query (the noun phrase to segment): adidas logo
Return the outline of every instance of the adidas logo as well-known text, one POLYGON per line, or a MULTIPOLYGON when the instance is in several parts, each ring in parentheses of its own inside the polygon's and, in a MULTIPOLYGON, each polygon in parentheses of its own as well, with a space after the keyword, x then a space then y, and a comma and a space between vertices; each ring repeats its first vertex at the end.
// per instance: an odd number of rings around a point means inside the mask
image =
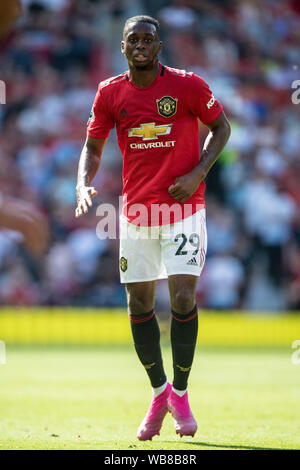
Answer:
POLYGON ((197 261, 195 257, 194 257, 186 263, 188 264, 186 265, 193 265, 198 266, 198 265, 197 261))
POLYGON ((123 117, 128 115, 128 114, 125 108, 123 107, 120 113, 120 117, 121 115, 123 117))

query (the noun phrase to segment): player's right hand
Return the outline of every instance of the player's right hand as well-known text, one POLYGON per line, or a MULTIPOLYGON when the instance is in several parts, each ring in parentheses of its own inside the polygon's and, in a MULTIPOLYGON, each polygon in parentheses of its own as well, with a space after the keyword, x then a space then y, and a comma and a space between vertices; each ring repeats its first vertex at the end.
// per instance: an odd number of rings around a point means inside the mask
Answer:
POLYGON ((82 185, 78 185, 76 188, 77 204, 77 206, 75 210, 75 217, 77 218, 86 213, 88 212, 88 207, 92 207, 92 198, 98 194, 97 190, 93 187, 86 186, 82 185))

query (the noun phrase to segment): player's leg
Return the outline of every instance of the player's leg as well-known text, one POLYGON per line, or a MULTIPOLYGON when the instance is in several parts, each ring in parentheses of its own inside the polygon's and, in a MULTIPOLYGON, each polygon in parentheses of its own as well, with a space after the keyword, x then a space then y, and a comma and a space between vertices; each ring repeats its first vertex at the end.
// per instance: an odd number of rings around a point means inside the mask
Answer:
POLYGON ((174 275, 169 277, 169 286, 172 312, 171 327, 171 342, 173 361, 173 368, 174 374, 172 391, 169 397, 169 408, 174 419, 175 429, 180 436, 187 435, 193 436, 197 430, 197 424, 189 405, 187 388, 188 384, 188 380, 192 366, 197 339, 198 325, 198 314, 195 296, 198 277, 191 275, 174 275))
POLYGON ((133 283, 126 283, 126 289, 128 310, 135 349, 139 358, 147 373, 154 390, 165 385, 167 381, 163 366, 160 344, 160 329, 154 311, 155 291, 156 281, 133 283))
POLYGON ((135 349, 139 358, 147 373, 152 386, 153 396, 150 406, 146 415, 138 429, 137 437, 141 440, 151 440, 154 435, 159 434, 164 418, 168 411, 168 404, 167 400, 171 390, 171 386, 168 382, 164 370, 160 344, 160 329, 154 311, 154 302, 156 281, 133 283, 126 284, 126 289, 129 315, 134 343, 135 349))
POLYGON ((183 395, 187 388, 188 380, 193 361, 197 338, 198 328, 198 315, 196 301, 196 288, 198 277, 191 275, 172 275, 168 277, 172 315, 171 322, 171 341, 173 360, 173 371, 174 375, 173 384, 173 388, 177 391, 182 392, 178 394, 183 395))
POLYGON ((153 397, 148 411, 138 430, 138 439, 143 440, 151 439, 155 434, 159 434, 164 417, 168 411, 167 400, 172 385, 168 384, 164 370, 160 346, 160 329, 154 311, 154 306, 156 279, 167 277, 165 270, 162 268, 160 244, 158 239, 143 239, 143 228, 138 229, 121 219, 120 248, 120 270, 121 282, 125 284, 128 304, 128 310, 134 343, 137 354, 149 377, 153 392, 153 397), (121 236, 129 228, 129 233, 136 236, 121 236))
POLYGON ((181 435, 194 435, 197 429, 197 424, 191 412, 188 401, 187 385, 193 361, 197 338, 198 326, 198 315, 196 301, 196 286, 201 272, 204 265, 207 242, 205 218, 205 209, 182 221, 172 225, 168 233, 163 233, 166 238, 161 240, 163 260, 167 268, 172 315, 171 324, 171 342, 173 361, 174 378, 172 391, 169 398, 169 407, 174 418, 176 431, 181 435))

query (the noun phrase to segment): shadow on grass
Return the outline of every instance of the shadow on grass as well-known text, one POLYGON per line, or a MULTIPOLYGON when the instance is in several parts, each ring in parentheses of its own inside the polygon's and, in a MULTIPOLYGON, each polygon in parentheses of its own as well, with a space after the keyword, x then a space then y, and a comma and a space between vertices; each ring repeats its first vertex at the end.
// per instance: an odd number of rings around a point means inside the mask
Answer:
MULTIPOLYGON (((196 446, 219 448, 223 449, 250 450, 296 450, 294 449, 279 448, 265 447, 252 446, 238 445, 216 444, 212 443, 204 442, 198 442, 184 441, 180 440, 179 442, 185 444, 191 445, 192 446, 196 446)), ((172 441, 168 441, 169 444, 172 441)))

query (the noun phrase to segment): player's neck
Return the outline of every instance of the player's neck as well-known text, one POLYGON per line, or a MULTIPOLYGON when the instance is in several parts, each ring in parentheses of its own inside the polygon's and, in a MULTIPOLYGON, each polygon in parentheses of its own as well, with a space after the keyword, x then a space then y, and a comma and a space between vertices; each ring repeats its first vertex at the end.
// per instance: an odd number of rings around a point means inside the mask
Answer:
POLYGON ((159 73, 160 67, 160 65, 158 61, 157 61, 151 69, 145 69, 147 70, 139 69, 138 69, 134 67, 129 67, 130 71, 130 79, 133 84, 138 87, 146 87, 150 85, 157 77, 159 73))

